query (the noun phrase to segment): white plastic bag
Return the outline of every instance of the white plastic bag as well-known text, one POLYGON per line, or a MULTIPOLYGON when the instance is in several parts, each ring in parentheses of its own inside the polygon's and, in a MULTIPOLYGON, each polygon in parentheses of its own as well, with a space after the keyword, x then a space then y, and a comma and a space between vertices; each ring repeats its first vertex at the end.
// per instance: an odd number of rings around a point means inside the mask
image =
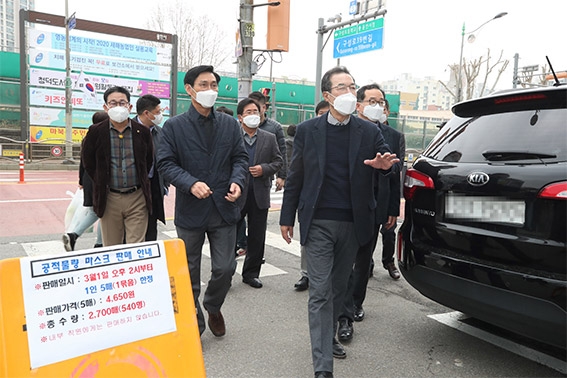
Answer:
POLYGON ((74 217, 75 213, 79 210, 83 208, 83 188, 78 188, 74 194, 70 191, 65 192, 73 198, 67 208, 65 215, 65 232, 72 232, 76 222, 73 222, 73 218, 78 219, 78 217, 74 217))

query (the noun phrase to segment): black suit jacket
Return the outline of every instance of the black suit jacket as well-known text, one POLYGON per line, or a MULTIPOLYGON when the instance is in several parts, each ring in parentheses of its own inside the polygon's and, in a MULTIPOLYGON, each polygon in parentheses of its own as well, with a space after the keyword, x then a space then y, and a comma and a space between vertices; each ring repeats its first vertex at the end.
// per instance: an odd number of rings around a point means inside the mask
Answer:
POLYGON ((401 189, 401 175, 405 153, 405 139, 404 135, 391 127, 390 126, 378 123, 378 126, 382 133, 386 142, 392 151, 401 160, 391 168, 391 174, 386 176, 379 174, 376 175, 377 183, 377 199, 378 205, 376 213, 376 220, 377 224, 384 224, 387 220, 388 216, 399 216, 401 189))
MULTIPOLYGON (((86 171, 93 181, 93 209, 99 218, 103 217, 106 206, 107 193, 109 192, 110 170, 110 122, 108 119, 100 123, 91 125, 84 139, 81 154, 81 158, 86 171)), ((130 120, 132 129, 133 149, 137 174, 140 181, 141 188, 144 194, 148 210, 151 214, 152 209, 150 184, 148 174, 150 168, 153 160, 153 145, 151 135, 149 129, 133 120, 130 120)))
MULTIPOLYGON (((294 139, 293 153, 286 183, 280 217, 280 225, 293 226, 295 221, 295 215, 297 209, 300 226, 300 236, 301 244, 305 244, 321 192, 326 189, 322 187, 325 173, 326 157, 326 137, 328 125, 327 115, 308 120, 298 125, 294 139)), ((357 238, 360 245, 366 244, 371 238, 375 224, 376 197, 374 191, 374 168, 364 164, 364 160, 374 158, 378 152, 382 153, 390 152, 379 129, 373 123, 351 116, 347 126, 350 132, 349 161, 351 201, 357 238)))
MULTIPOLYGON (((150 187, 152 195, 152 214, 160 221, 165 224, 164 196, 166 195, 166 189, 169 185, 158 172, 156 161, 156 154, 162 130, 161 126, 154 126, 149 128, 152 135, 152 141, 154 146, 153 175, 150 179, 150 187)), ((139 117, 136 117, 136 121, 142 124, 139 119, 139 117)))

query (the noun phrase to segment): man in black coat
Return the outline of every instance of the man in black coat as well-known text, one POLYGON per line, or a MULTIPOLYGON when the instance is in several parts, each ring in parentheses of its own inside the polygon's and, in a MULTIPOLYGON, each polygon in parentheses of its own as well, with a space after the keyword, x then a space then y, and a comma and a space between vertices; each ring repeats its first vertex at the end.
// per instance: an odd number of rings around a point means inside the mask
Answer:
POLYGON ((405 153, 405 142, 404 135, 385 124, 387 120, 385 92, 376 84, 371 84, 361 87, 357 92, 357 108, 359 117, 374 123, 381 132, 390 148, 401 160, 392 167, 390 176, 376 175, 375 190, 378 205, 376 213, 376 226, 371 240, 358 249, 354 267, 352 271, 342 313, 339 318, 339 327, 338 332, 339 340, 343 342, 350 341, 354 334, 353 321, 362 321, 365 315, 362 305, 365 298, 373 252, 377 243, 378 229, 383 236, 383 243, 382 264, 393 279, 399 279, 400 274, 394 263, 395 237, 396 220, 399 215, 400 201, 400 192, 402 163, 405 153))
POLYGON ((213 334, 219 338, 227 333, 221 309, 229 289, 236 266, 234 251, 236 240, 236 224, 240 219, 240 211, 235 201, 242 195, 248 167, 248 155, 245 148, 240 125, 237 120, 227 114, 215 111, 213 107, 217 97, 220 77, 211 66, 202 65, 190 68, 184 78, 185 90, 191 97, 191 104, 187 112, 175 116, 165 121, 157 152, 157 166, 161 175, 176 188, 175 209, 175 224, 178 236, 184 241, 197 314, 199 330, 202 335, 206 327, 204 316, 199 300, 201 289, 201 268, 202 248, 206 235, 210 245, 211 275, 204 294, 203 305, 209 316, 207 323, 213 334))
POLYGON ((322 95, 331 105, 330 111, 324 116, 311 119, 300 124, 297 128, 291 165, 286 183, 280 217, 281 235, 290 244, 297 211, 300 228, 300 242, 305 248, 310 285, 308 308, 313 364, 316 377, 332 377, 333 357, 345 358, 347 353, 335 337, 337 320, 342 307, 349 277, 357 249, 372 238, 375 220, 376 199, 373 191, 375 169, 389 171, 392 165, 399 161, 388 149, 380 132, 373 123, 351 116, 356 107, 356 85, 353 78, 345 67, 335 67, 323 75, 321 83, 322 95))

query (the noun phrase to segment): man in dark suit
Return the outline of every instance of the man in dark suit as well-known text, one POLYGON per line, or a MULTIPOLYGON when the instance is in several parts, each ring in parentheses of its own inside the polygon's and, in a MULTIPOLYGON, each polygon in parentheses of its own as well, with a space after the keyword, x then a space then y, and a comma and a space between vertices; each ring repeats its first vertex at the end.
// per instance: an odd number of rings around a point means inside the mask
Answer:
POLYGON ((246 185, 241 196, 237 202, 241 210, 241 217, 239 225, 243 223, 246 215, 248 219, 248 247, 242 271, 243 282, 255 288, 261 288, 263 285, 259 277, 264 255, 268 211, 270 206, 270 191, 272 183, 272 177, 283 165, 283 158, 278 148, 275 135, 258 128, 260 121, 260 106, 254 99, 244 98, 237 106, 237 116, 242 126, 244 142, 249 158, 249 165, 246 185))
MULTIPOLYGON (((153 241, 157 240, 157 222, 158 220, 165 224, 164 197, 168 192, 167 185, 157 169, 155 165, 155 152, 154 155, 154 162, 151 167, 149 174, 152 197, 152 211, 149 215, 147 229, 145 237, 145 241, 153 241)), ((161 105, 161 100, 152 94, 147 94, 140 97, 136 103, 137 121, 148 128, 151 132, 154 145, 156 150, 159 142, 159 138, 162 130, 159 125, 163 122, 163 117, 161 105)))
POLYGON ((345 358, 347 353, 335 337, 338 315, 341 310, 356 250, 371 239, 375 221, 376 200, 373 189, 375 169, 388 171, 392 165, 399 161, 388 149, 379 130, 371 123, 352 116, 356 106, 356 84, 346 67, 335 67, 324 74, 321 83, 322 95, 331 105, 330 111, 324 116, 311 119, 300 124, 297 128, 291 165, 286 184, 280 218, 281 236, 290 244, 297 210, 300 228, 300 241, 305 249, 309 279, 309 295, 308 308, 313 364, 316 377, 332 377, 333 357, 345 358))
POLYGON ((399 215, 400 201, 401 173, 402 163, 405 153, 405 139, 403 134, 386 125, 387 119, 385 94, 377 84, 372 84, 361 87, 357 92, 357 111, 360 118, 373 122, 380 130, 390 148, 401 160, 391 168, 391 174, 387 176, 376 174, 375 191, 378 205, 376 213, 376 226, 372 238, 369 242, 358 249, 354 267, 352 271, 342 313, 339 317, 339 327, 338 332, 339 340, 343 342, 350 341, 354 334, 353 321, 363 321, 365 314, 362 305, 365 298, 373 252, 377 243, 378 229, 383 236, 382 264, 393 279, 399 279, 400 274, 394 263, 395 239, 396 220, 399 215))
POLYGON ((144 241, 147 227, 148 215, 152 208, 150 184, 148 174, 153 161, 153 144, 149 129, 135 121, 128 118, 131 108, 129 91, 122 87, 117 86, 108 88, 104 94, 104 108, 111 119, 91 126, 84 139, 81 156, 86 171, 93 181, 93 209, 99 218, 104 246, 122 244, 124 240, 128 243, 138 243, 144 241))
POLYGON ((248 169, 248 155, 244 146, 241 128, 237 120, 227 114, 215 111, 213 107, 217 97, 220 77, 211 66, 197 66, 189 69, 184 79, 186 92, 191 96, 191 104, 187 112, 168 119, 164 125, 157 151, 157 166, 164 179, 176 187, 175 212, 175 223, 178 236, 184 241, 185 245, 200 333, 205 331, 205 320, 199 301, 201 289, 201 267, 202 247, 206 235, 210 244, 211 276, 204 294, 203 305, 209 315, 208 326, 216 337, 224 336, 226 329, 221 307, 231 286, 231 280, 236 268, 234 249, 236 238, 236 224, 240 219, 240 210, 235 202, 240 197, 248 169))

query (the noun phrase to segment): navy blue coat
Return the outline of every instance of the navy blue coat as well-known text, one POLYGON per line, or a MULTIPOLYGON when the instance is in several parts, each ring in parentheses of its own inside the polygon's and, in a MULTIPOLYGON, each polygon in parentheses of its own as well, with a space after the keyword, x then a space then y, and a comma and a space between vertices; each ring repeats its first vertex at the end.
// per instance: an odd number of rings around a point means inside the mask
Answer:
MULTIPOLYGON (((300 237, 301 245, 305 244, 321 192, 326 189, 322 186, 324 178, 326 161, 326 152, 327 114, 308 120, 298 125, 294 139, 293 153, 285 188, 283 203, 280 215, 280 225, 294 226, 296 210, 300 226, 300 237)), ((364 160, 374 158, 378 152, 382 153, 390 152, 379 129, 373 123, 351 116, 348 126, 350 131, 349 162, 351 202, 357 238, 360 245, 366 244, 371 238, 375 224, 376 199, 374 191, 374 177, 375 169, 364 164, 364 160)))
POLYGON ((246 175, 248 171, 248 155, 245 149, 240 125, 236 119, 224 113, 212 111, 214 133, 212 146, 210 150, 198 136, 197 128, 202 126, 196 121, 200 116, 192 104, 188 111, 167 120, 163 126, 157 150, 157 165, 159 172, 167 182, 176 187, 175 212, 174 225, 187 229, 201 229, 207 225, 208 216, 214 205, 227 224, 236 224, 240 219, 240 211, 236 203, 228 201, 224 198, 229 191, 231 183, 237 183, 242 190, 245 185, 246 175), (198 199, 191 192, 191 187, 198 181, 205 182, 214 193, 206 199, 198 199))

